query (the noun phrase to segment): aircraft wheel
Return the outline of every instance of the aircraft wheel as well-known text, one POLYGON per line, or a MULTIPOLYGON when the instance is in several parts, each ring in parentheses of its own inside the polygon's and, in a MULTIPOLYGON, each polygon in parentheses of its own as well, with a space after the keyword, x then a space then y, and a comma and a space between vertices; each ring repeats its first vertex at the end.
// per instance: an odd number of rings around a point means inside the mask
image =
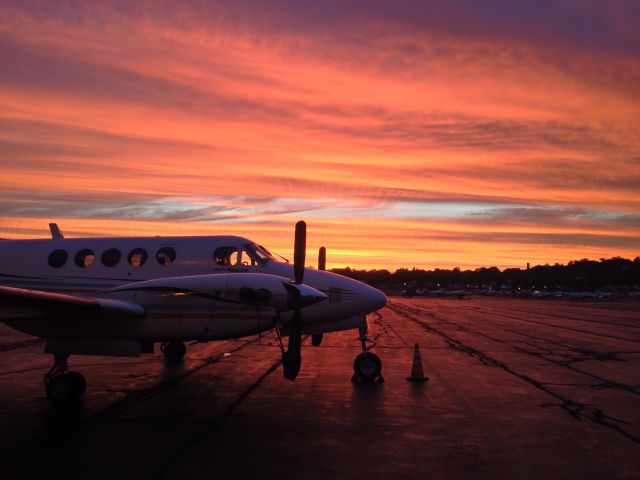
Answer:
POLYGON ((180 362, 183 358, 186 352, 186 347, 183 342, 175 341, 173 342, 169 342, 163 345, 162 351, 167 361, 171 363, 176 363, 180 362))
POLYGON ((356 376, 363 380, 373 380, 380 376, 382 365, 381 361, 378 356, 371 352, 363 352, 356 357, 353 364, 354 371, 356 376))
POLYGON ((85 393, 87 385, 86 381, 83 375, 78 372, 71 371, 66 373, 67 378, 70 383, 72 389, 72 393, 74 394, 76 398, 80 397, 85 393))
POLYGON ((77 372, 65 372, 54 376, 48 379, 45 385, 47 396, 54 404, 68 404, 74 402, 83 394, 86 389, 86 382, 83 376, 77 372))
POLYGON ((321 333, 319 334, 312 334, 312 340, 311 342, 314 347, 317 347, 321 345, 323 338, 323 334, 321 333))

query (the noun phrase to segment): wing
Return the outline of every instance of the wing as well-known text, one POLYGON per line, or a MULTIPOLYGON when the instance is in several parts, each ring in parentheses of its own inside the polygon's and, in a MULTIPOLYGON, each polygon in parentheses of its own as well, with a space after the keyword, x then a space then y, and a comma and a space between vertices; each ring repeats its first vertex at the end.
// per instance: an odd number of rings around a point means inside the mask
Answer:
POLYGON ((0 321, 35 318, 85 319, 89 316, 94 319, 123 318, 142 317, 145 313, 145 309, 137 303, 119 300, 77 296, 9 287, 0 286, 0 321))

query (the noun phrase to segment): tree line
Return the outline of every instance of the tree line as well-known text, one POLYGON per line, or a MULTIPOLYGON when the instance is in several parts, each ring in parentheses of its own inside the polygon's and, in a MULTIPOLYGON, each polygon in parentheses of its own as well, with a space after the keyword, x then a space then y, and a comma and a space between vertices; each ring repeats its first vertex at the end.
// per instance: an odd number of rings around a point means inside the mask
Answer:
POLYGON ((620 257, 606 259, 594 260, 584 259, 571 261, 567 264, 539 265, 524 269, 518 268, 508 268, 501 270, 496 267, 483 267, 472 270, 462 270, 457 267, 449 270, 438 268, 431 270, 401 268, 392 273, 388 270, 359 270, 348 268, 330 270, 336 273, 358 280, 379 288, 403 288, 407 286, 433 288, 458 289, 462 288, 485 289, 566 290, 575 291, 592 290, 606 288, 629 289, 640 288, 640 257, 631 260, 620 257))

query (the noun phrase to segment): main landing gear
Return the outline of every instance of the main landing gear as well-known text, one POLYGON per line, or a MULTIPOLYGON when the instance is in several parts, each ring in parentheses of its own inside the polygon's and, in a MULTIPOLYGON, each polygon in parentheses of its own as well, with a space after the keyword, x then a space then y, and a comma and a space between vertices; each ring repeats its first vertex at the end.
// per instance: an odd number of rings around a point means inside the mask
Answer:
POLYGON ((375 354, 369 351, 375 344, 367 335, 368 328, 365 320, 363 324, 359 329, 359 336, 358 340, 361 342, 362 352, 355 359, 353 364, 354 374, 351 379, 353 383, 360 382, 371 382, 376 381, 379 383, 384 383, 384 379, 381 373, 382 365, 380 358, 375 354))
POLYGON ((82 374, 74 371, 68 371, 67 361, 69 354, 54 354, 54 364, 43 378, 43 381, 47 396, 54 404, 70 404, 76 401, 82 396, 86 389, 86 381, 82 374))
POLYGON ((184 343, 179 341, 170 341, 162 344, 160 348, 165 357, 167 363, 177 364, 181 362, 186 352, 186 347, 184 343))

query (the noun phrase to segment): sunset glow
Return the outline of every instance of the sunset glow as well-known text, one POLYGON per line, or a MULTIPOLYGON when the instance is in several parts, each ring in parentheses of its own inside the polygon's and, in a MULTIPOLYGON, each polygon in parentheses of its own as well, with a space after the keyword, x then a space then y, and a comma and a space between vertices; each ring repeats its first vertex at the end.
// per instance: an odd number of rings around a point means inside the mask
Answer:
POLYGON ((250 238, 287 257, 292 253, 294 221, 305 218, 309 226, 308 263, 313 265, 318 246, 328 247, 328 267, 377 268, 513 266, 615 256, 640 256, 640 9, 635 2, 565 2, 515 2, 510 10, 501 2, 332 2, 280 1, 198 2, 1 2, 0 7, 0 164, 0 236, 7 238, 47 237, 47 222, 57 221, 67 236, 239 234, 250 238))

